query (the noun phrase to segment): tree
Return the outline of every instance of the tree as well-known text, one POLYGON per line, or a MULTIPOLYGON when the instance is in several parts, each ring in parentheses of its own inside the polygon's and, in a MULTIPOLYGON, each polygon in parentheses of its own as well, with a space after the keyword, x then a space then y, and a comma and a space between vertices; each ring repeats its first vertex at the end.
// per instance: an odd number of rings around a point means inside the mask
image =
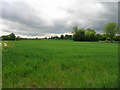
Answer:
POLYGON ((120 41, 120 36, 115 36, 112 38, 116 41, 120 41))
POLYGON ((68 35, 68 39, 72 39, 72 35, 68 35))
POLYGON ((106 33, 109 38, 111 42, 113 42, 113 38, 117 32, 117 24, 113 22, 110 22, 109 24, 108 22, 104 28, 103 33, 104 31, 105 35, 106 33))
POLYGON ((16 38, 17 41, 21 40, 21 38, 22 37, 18 36, 16 38))
POLYGON ((88 41, 96 41, 97 35, 96 37, 96 32, 93 30, 89 28, 85 30, 87 30, 85 33, 87 42, 88 41))
POLYGON ((85 41, 85 30, 81 28, 82 29, 78 29, 75 25, 75 27, 73 27, 74 31, 73 34, 74 32, 73 36, 73 40, 76 41, 85 41))
POLYGON ((2 41, 2 37, 0 37, 0 41, 2 41))
POLYGON ((13 33, 10 34, 10 39, 13 40, 17 39, 16 38, 15 34, 13 33))
POLYGON ((57 36, 52 36, 51 39, 61 39, 57 36))
POLYGON ((78 27, 76 26, 73 27, 73 32, 71 33, 75 34, 78 30, 78 27))
POLYGON ((72 39, 72 35, 70 35, 66 34, 64 38, 67 39, 72 39))
POLYGON ((45 39, 47 39, 47 37, 42 38, 45 39))
POLYGON ((102 40, 102 36, 100 34, 96 34, 96 41, 102 40))
POLYGON ((39 37, 36 37, 36 41, 38 38, 39 37))
POLYGON ((116 34, 117 33, 120 37, 120 26, 117 26, 116 34))
POLYGON ((11 35, 6 35, 2 36, 2 40, 15 40, 16 38, 15 34, 13 33, 9 34, 11 35))
POLYGON ((105 41, 105 39, 106 41, 108 37, 107 34, 101 34, 101 40, 105 41))
POLYGON ((61 34, 60 39, 64 39, 64 35, 62 35, 61 34))

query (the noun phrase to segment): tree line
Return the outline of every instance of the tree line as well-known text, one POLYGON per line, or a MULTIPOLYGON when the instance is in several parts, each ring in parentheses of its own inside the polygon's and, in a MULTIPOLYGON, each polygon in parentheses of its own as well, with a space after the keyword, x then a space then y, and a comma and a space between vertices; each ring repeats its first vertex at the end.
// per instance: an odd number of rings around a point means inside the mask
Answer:
POLYGON ((72 39, 72 35, 65 34, 67 35, 61 35, 60 37, 58 36, 53 36, 47 39, 63 39, 61 40, 66 39, 72 39))
POLYGON ((21 40, 23 39, 19 36, 15 36, 15 34, 14 33, 10 33, 12 34, 2 36, 1 39, 4 40, 21 40))
POLYGON ((36 38, 38 37, 34 38, 23 38, 19 36, 17 36, 13 33, 10 33, 12 34, 2 36, 2 38, 1 36, 2 40, 18 40, 16 41, 23 40, 35 40, 48 39, 63 39, 61 40, 65 39, 69 40, 67 39, 72 39, 72 35, 67 35, 69 34, 63 35, 59 36, 61 37, 57 36, 52 36, 49 38, 46 37, 42 38, 36 38))
POLYGON ((83 28, 79 28, 76 26, 73 27, 73 35, 67 35, 69 34, 58 36, 51 36, 50 38, 44 37, 46 38, 36 38, 38 37, 34 38, 30 39, 31 38, 22 38, 18 36, 14 36, 16 35, 13 33, 12 33, 9 35, 5 35, 1 37, 3 41, 4 40, 18 40, 16 41, 21 40, 33 40, 48 39, 56 39, 67 40, 65 39, 70 40, 70 39, 72 40, 73 38, 73 41, 101 41, 99 40, 103 41, 107 40, 112 42, 115 41, 120 41, 120 36, 119 31, 120 33, 120 27, 118 27, 116 23, 112 22, 111 22, 107 24, 106 24, 103 30, 103 33, 101 34, 98 33, 94 30, 90 28, 85 29, 83 28))
POLYGON ((81 28, 80 29, 76 26, 73 27, 73 40, 76 41, 96 41, 103 40, 101 41, 108 40, 112 42, 114 41, 112 40, 116 41, 120 41, 120 37, 119 33, 120 27, 118 27, 116 23, 112 22, 111 22, 107 24, 106 25, 103 30, 103 32, 102 30, 103 34, 97 34, 95 30, 88 28, 87 29, 81 28))

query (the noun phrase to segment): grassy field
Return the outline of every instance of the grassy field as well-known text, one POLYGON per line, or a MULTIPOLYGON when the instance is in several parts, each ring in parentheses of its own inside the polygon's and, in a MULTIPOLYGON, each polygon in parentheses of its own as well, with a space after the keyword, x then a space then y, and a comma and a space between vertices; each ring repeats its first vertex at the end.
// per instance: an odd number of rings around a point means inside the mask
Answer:
POLYGON ((3 79, 3 88, 7 88, 9 87, 13 88, 22 87, 29 88, 27 87, 34 88, 85 88, 113 88, 118 87, 117 83, 118 65, 118 44, 116 43, 95 42, 74 42, 70 40, 26 40, 22 41, 16 41, 6 42, 9 43, 9 46, 3 47, 3 57, 2 61, 3 67, 2 71, 3 79))

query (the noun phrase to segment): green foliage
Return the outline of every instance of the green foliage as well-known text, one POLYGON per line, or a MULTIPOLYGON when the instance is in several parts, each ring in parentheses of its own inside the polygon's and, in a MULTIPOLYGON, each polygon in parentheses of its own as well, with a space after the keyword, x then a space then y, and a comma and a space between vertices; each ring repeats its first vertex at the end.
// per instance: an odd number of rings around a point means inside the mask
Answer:
POLYGON ((73 33, 72 31, 73 34, 77 33, 78 29, 78 27, 76 26, 73 27, 73 33))
POLYGON ((73 32, 73 39, 74 41, 98 41, 100 37, 100 35, 98 36, 95 31, 89 28, 87 28, 86 30, 81 28, 81 29, 78 29, 76 26, 72 28, 74 29, 74 32, 73 32), (77 30, 78 29, 78 30, 77 30))
POLYGON ((59 39, 59 37, 57 36, 52 36, 51 39, 59 39))
POLYGON ((95 31, 89 28, 88 28, 85 34, 86 34, 86 40, 89 41, 96 41, 97 40, 96 33, 95 31))
POLYGON ((105 41, 106 39, 107 41, 108 35, 106 34, 102 34, 101 36, 101 40, 105 41))
POLYGON ((64 39, 64 35, 62 35, 61 34, 60 39, 64 39))
POLYGON ((92 42, 74 42, 71 40, 22 40, 18 42, 16 41, 10 41, 8 42, 15 45, 12 47, 6 47, 6 48, 2 53, 2 80, 3 88, 117 88, 118 81, 118 44, 116 43, 112 43, 92 42))
POLYGON ((75 30, 75 32, 73 36, 73 40, 76 41, 84 41, 85 39, 85 30, 83 29, 78 29, 80 30, 75 30))
POLYGON ((11 40, 15 40, 16 37, 14 33, 11 33, 10 36, 11 40))
POLYGON ((72 35, 68 35, 66 34, 64 38, 65 39, 72 39, 72 35))
POLYGON ((72 39, 72 35, 70 35, 66 34, 65 36, 63 35, 59 36, 61 37, 57 36, 53 36, 50 38, 48 39, 72 39))
POLYGON ((9 34, 11 35, 2 36, 2 40, 15 40, 16 38, 15 34, 13 33, 9 34))
POLYGON ((103 32, 108 35, 109 38, 112 43, 113 39, 113 38, 117 32, 117 24, 113 22, 110 22, 109 24, 108 22, 104 28, 103 32))
POLYGON ((96 41, 102 40, 102 36, 100 34, 96 34, 96 41))
POLYGON ((20 36, 17 36, 16 39, 18 41, 22 39, 20 36))
POLYGON ((120 36, 115 36, 114 35, 113 40, 118 41, 120 41, 120 36))
MULTIPOLYGON (((112 22, 109 23, 105 26, 103 32, 105 33, 103 34, 98 34, 95 32, 96 31, 90 28, 85 29, 87 30, 81 28, 80 30, 77 26, 75 26, 73 28, 73 40, 76 41, 95 41, 104 40, 102 41, 106 40, 110 40, 112 42, 114 37, 117 33, 120 34, 120 29, 119 25, 118 27, 116 23, 112 22), (85 36, 84 34, 85 32, 85 36)), ((119 39, 114 39, 115 41, 119 39)))

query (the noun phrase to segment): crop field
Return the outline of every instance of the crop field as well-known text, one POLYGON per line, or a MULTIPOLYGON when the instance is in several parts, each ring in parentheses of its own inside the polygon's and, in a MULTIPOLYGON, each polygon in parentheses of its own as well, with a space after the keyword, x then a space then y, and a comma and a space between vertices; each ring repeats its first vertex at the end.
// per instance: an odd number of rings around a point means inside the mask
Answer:
POLYGON ((118 44, 116 43, 95 42, 75 42, 71 40, 25 40, 21 41, 7 41, 7 46, 3 46, 2 51, 2 80, 3 88, 113 88, 118 87, 118 44))

